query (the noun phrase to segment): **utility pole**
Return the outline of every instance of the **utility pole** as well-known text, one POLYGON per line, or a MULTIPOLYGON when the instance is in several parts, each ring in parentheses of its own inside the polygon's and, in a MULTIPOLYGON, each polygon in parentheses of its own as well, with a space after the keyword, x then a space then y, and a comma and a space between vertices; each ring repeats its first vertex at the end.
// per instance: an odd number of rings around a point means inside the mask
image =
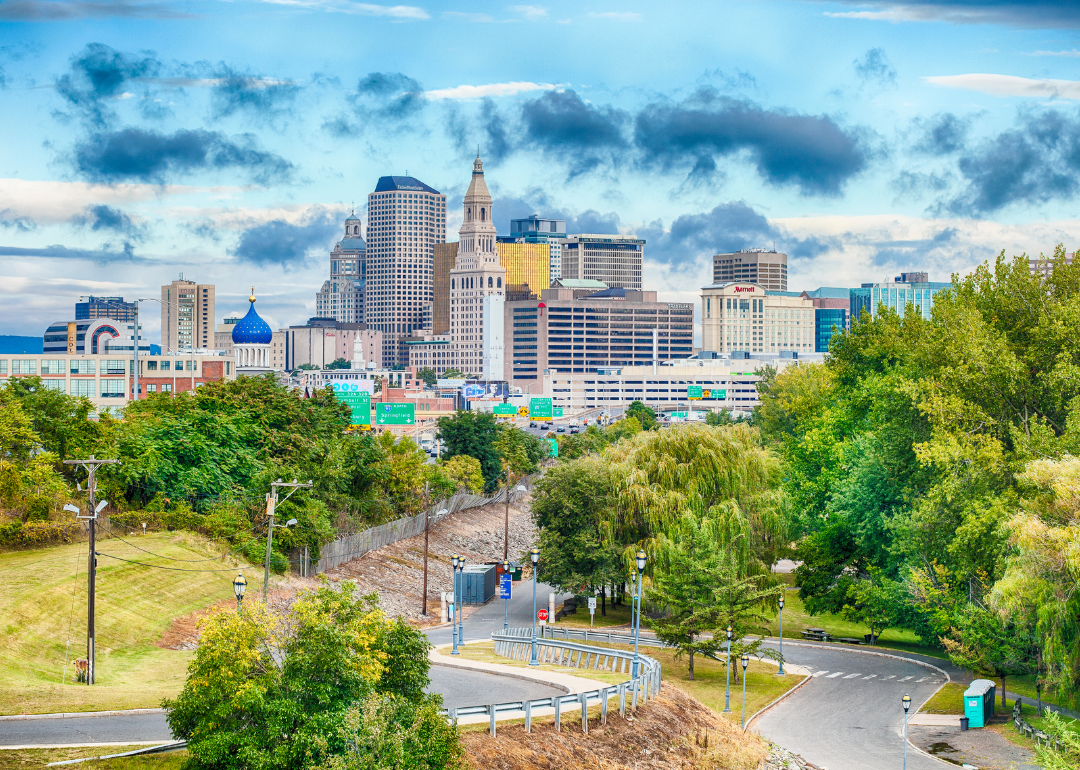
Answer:
POLYGON ((424 504, 425 526, 424 533, 425 537, 424 544, 424 567, 423 580, 422 603, 422 615, 427 617, 428 579, 428 570, 429 536, 430 521, 429 498, 429 483, 425 481, 424 490, 424 504))
POLYGON ((80 465, 88 469, 88 495, 89 515, 77 517, 87 519, 89 523, 88 588, 87 661, 87 685, 94 685, 95 665, 95 592, 96 578, 95 527, 98 510, 96 503, 96 468, 103 464, 119 464, 118 460, 97 459, 91 454, 87 460, 65 460, 64 465, 80 465))
POLYGON ((134 369, 133 392, 133 400, 139 400, 140 394, 140 367, 138 355, 139 351, 139 301, 137 298, 134 303, 134 369))
POLYGON ((312 488, 312 482, 298 483, 295 479, 291 482, 283 482, 279 479, 271 483, 271 492, 267 494, 268 533, 265 560, 263 594, 264 602, 268 600, 268 587, 270 568, 270 561, 272 550, 273 529, 277 526, 283 526, 287 527, 296 524, 296 519, 291 519, 284 525, 275 525, 274 520, 278 498, 278 487, 287 488, 291 490, 281 502, 287 500, 297 489, 306 488, 312 488))
POLYGON ((503 562, 507 561, 508 557, 508 532, 509 510, 511 487, 512 480, 511 475, 511 469, 507 467, 506 503, 505 508, 504 537, 504 549, 503 562))

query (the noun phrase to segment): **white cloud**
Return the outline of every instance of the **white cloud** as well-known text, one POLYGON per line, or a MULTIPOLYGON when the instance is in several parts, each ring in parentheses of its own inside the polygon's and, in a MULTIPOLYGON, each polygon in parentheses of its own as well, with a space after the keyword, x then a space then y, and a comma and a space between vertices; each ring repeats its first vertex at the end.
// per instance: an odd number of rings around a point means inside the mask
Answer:
POLYGON ((305 8, 318 9, 334 12, 385 17, 412 20, 426 20, 430 18, 429 14, 421 8, 414 6, 399 5, 389 6, 365 3, 358 3, 347 0, 261 0, 268 3, 305 8))
POLYGON ((960 24, 999 23, 1009 17, 1010 9, 1001 10, 994 8, 979 9, 975 8, 961 8, 956 5, 936 6, 928 4, 913 5, 892 5, 881 10, 875 10, 839 12, 824 12, 825 17, 867 20, 886 21, 891 23, 941 21, 960 24))
MULTIPOLYGON (((172 78, 146 78, 147 81, 171 87, 217 87, 225 84, 233 80, 224 78, 194 78, 174 77, 172 78)), ((245 77, 238 78, 249 88, 258 89, 293 84, 292 80, 261 77, 245 77)))
POLYGON ((545 17, 549 14, 546 9, 542 7, 529 5, 515 5, 510 7, 510 10, 522 14, 527 20, 537 20, 545 17))
POLYGON ((1014 96, 1032 98, 1051 98, 1080 99, 1080 81, 1045 79, 1034 79, 996 74, 986 74, 975 73, 949 76, 931 76, 922 78, 931 84, 952 88, 974 91, 995 96, 1014 96))
POLYGON ((1080 58, 1080 50, 1075 49, 1068 51, 1051 51, 1039 50, 1027 55, 1039 57, 1057 57, 1080 58))
POLYGON ((634 12, 591 12, 586 15, 590 18, 605 19, 621 21, 641 21, 641 14, 634 12))
POLYGON ((476 23, 494 23, 495 19, 487 14, 481 13, 473 13, 450 11, 441 13, 444 18, 453 18, 476 23))
POLYGON ((543 84, 531 82, 509 82, 483 85, 461 85, 456 87, 426 91, 425 96, 430 99, 447 99, 462 100, 483 98, 509 96, 519 93, 540 90, 550 90, 558 87, 553 84, 543 84))

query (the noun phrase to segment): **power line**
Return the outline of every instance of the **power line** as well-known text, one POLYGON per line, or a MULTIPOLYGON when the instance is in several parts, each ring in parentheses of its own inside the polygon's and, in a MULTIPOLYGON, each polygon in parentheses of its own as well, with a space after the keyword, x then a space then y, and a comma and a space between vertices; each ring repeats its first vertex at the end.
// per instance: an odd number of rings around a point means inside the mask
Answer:
POLYGON ((124 562, 140 566, 170 571, 180 571, 205 573, 228 572, 233 572, 238 568, 234 567, 219 569, 195 569, 163 566, 126 559, 107 553, 95 551, 95 555, 101 556, 124 562))

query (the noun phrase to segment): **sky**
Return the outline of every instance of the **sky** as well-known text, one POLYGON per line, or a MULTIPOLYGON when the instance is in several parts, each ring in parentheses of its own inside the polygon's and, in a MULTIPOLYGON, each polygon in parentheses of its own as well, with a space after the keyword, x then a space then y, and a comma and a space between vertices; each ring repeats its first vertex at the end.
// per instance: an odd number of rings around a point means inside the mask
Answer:
MULTIPOLYGON (((592 0, 525 5, 435 2, 396 6, 340 0, 0 0, 0 324, 0 334, 40 336, 51 322, 71 319, 79 296, 157 297, 160 285, 180 276, 217 286, 217 317, 242 312, 254 285, 260 313, 275 327, 305 322, 329 270, 328 255, 351 209, 366 219, 366 200, 380 176, 410 174, 448 195, 449 240, 455 240, 473 157, 480 148, 499 232, 509 233, 509 219, 534 213, 567 219, 568 232, 632 233, 646 240, 644 282, 663 301, 699 303, 699 288, 711 282, 711 255, 743 248, 775 248, 789 254, 789 290, 858 285, 919 269, 942 281, 1004 253, 1050 254, 1059 243, 1074 252, 1080 233, 1080 1, 715 0, 711 2, 592 0)), ((142 310, 147 336, 158 339, 158 310, 150 303, 142 310)))

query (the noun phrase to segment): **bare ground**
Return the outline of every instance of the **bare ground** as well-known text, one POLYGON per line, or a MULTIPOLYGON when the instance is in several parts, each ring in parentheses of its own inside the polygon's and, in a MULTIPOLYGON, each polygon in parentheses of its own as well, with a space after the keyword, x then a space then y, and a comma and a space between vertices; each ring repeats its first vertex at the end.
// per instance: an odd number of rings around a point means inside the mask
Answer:
MULTIPOLYGON (((400 616, 416 624, 427 625, 438 621, 441 593, 452 590, 451 556, 456 552, 472 564, 502 561, 504 549, 505 503, 471 509, 452 515, 432 526, 429 532, 428 619, 421 616, 424 536, 420 535, 376 550, 330 571, 326 575, 333 581, 354 580, 362 593, 378 593, 382 608, 392 616, 400 616)), ((527 561, 525 554, 534 542, 534 530, 530 514, 530 495, 510 504, 508 558, 513 562, 527 561)))

